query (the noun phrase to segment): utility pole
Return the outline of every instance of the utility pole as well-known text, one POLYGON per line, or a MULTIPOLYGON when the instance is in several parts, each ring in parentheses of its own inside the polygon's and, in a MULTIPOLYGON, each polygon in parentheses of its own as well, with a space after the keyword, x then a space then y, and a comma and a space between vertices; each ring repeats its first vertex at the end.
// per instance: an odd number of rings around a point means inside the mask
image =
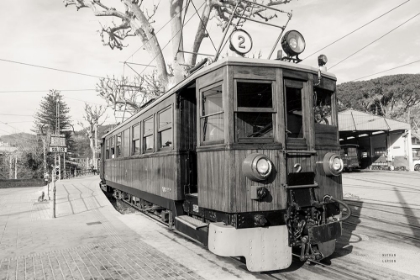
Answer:
MULTIPOLYGON (((54 180, 53 197, 53 218, 56 218, 56 187, 57 175, 59 176, 58 178, 60 178, 60 170, 61 168, 60 164, 60 160, 58 162, 59 166, 58 170, 58 174, 54 174, 55 175, 53 179, 54 180)), ((56 124, 55 135, 59 135, 60 134, 59 117, 59 105, 58 92, 56 95, 56 124)), ((55 164, 54 169, 56 169, 57 165, 56 166, 57 153, 55 153, 55 164)), ((60 156, 58 153, 58 159, 60 159, 60 156)))
POLYGON ((66 155, 65 157, 66 153, 63 153, 63 164, 64 164, 63 168, 64 174, 63 179, 67 179, 65 178, 67 173, 66 170, 66 155))
POLYGON ((14 179, 17 179, 17 153, 15 156, 15 172, 14 179))
POLYGON ((93 158, 94 158, 94 167, 97 171, 98 168, 97 163, 98 159, 97 155, 98 145, 98 122, 96 119, 94 126, 95 133, 94 144, 95 150, 94 152, 95 154, 93 158))
POLYGON ((9 158, 9 179, 12 179, 13 177, 13 162, 12 153, 10 153, 9 158))

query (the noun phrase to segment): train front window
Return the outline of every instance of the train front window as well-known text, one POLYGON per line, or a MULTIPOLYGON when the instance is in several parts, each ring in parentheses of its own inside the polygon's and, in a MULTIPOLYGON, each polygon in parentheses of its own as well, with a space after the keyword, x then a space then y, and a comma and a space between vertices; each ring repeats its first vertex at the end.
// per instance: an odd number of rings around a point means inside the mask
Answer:
POLYGON ((243 81, 238 80, 236 83, 236 92, 237 102, 235 122, 236 126, 236 141, 241 142, 258 141, 269 142, 273 142, 273 102, 272 97, 273 93, 271 81, 255 81, 251 80, 243 81))
POLYGON ((272 87, 271 83, 251 82, 244 82, 237 81, 237 101, 238 107, 257 108, 273 108, 272 101, 272 87))
POLYGON ((313 104, 314 117, 315 123, 320 124, 328 125, 332 125, 331 117, 332 107, 332 93, 325 90, 318 89, 314 91, 314 106, 313 104))
POLYGON ((224 136, 224 120, 223 115, 222 92, 222 85, 220 84, 216 86, 202 91, 202 109, 200 121, 201 123, 201 133, 202 141, 205 142, 218 141, 223 140, 224 136))
POLYGON ((303 138, 303 120, 302 91, 303 85, 301 82, 297 82, 289 80, 285 80, 285 95, 286 103, 285 101, 286 123, 286 133, 288 138, 303 138))

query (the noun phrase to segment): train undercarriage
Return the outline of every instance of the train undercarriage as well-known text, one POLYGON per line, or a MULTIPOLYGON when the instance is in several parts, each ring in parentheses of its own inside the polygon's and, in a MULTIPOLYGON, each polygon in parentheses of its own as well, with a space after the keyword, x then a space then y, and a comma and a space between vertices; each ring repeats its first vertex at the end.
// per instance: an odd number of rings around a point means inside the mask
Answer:
POLYGON ((186 195, 186 199, 178 203, 178 207, 170 209, 104 184, 100 184, 103 191, 152 218, 166 225, 177 233, 202 244, 215 254, 222 256, 243 256, 247 261, 247 266, 250 271, 263 271, 271 267, 282 269, 290 266, 292 254, 299 256, 300 261, 318 261, 331 255, 335 249, 335 242, 341 235, 341 221, 350 217, 350 210, 347 205, 327 195, 320 201, 315 200, 314 188, 295 189, 289 191, 288 208, 284 210, 278 211, 228 214, 198 207, 197 197, 193 195, 186 195), (346 214, 343 218, 340 204, 347 210, 346 214))

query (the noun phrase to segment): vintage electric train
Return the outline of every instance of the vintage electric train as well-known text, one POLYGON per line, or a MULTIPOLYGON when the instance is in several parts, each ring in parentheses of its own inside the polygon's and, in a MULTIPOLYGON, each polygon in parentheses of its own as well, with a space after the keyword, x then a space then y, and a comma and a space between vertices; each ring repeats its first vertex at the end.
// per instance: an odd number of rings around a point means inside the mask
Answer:
MULTIPOLYGON (((341 200, 343 195, 341 173, 343 166, 338 138, 336 95, 336 77, 330 73, 284 60, 267 60, 238 57, 228 57, 201 68, 103 137, 101 165, 101 187, 118 198, 145 212, 156 214, 175 231, 200 242, 212 252, 220 256, 243 256, 249 271, 269 271, 287 268, 292 263, 292 248, 302 260, 320 260, 334 253, 336 240, 341 236, 342 229, 341 220, 350 213, 341 213, 346 206, 341 200)), ((319 56, 320 65, 326 64, 326 56, 319 56)))

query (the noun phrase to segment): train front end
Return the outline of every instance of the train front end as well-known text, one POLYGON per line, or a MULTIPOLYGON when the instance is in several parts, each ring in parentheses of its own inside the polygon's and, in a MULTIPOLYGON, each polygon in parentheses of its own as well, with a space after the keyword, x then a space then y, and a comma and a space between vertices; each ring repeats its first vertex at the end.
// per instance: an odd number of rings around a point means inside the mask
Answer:
MULTIPOLYGON (((225 79, 219 83, 213 79, 219 75, 211 74, 212 80, 205 77, 198 81, 197 96, 200 101, 199 119, 200 143, 197 151, 198 167, 198 201, 201 208, 210 209, 209 217, 208 246, 210 251, 222 256, 245 256, 249 271, 262 271, 282 269, 288 267, 294 254, 304 261, 310 260, 317 261, 334 254, 336 240, 342 235, 342 220, 349 216, 348 210, 343 216, 342 209, 348 207, 341 201, 343 196, 341 173, 343 169, 343 162, 340 157, 336 93, 336 78, 330 73, 294 63, 300 60, 296 57, 275 61, 250 60, 239 58, 229 59, 219 76, 225 79), (213 164, 223 159, 223 165, 213 164)), ((304 41, 299 32, 291 32, 290 48, 304 50, 299 44, 304 41)), ((325 67, 326 56, 319 56, 320 67, 325 67)))

